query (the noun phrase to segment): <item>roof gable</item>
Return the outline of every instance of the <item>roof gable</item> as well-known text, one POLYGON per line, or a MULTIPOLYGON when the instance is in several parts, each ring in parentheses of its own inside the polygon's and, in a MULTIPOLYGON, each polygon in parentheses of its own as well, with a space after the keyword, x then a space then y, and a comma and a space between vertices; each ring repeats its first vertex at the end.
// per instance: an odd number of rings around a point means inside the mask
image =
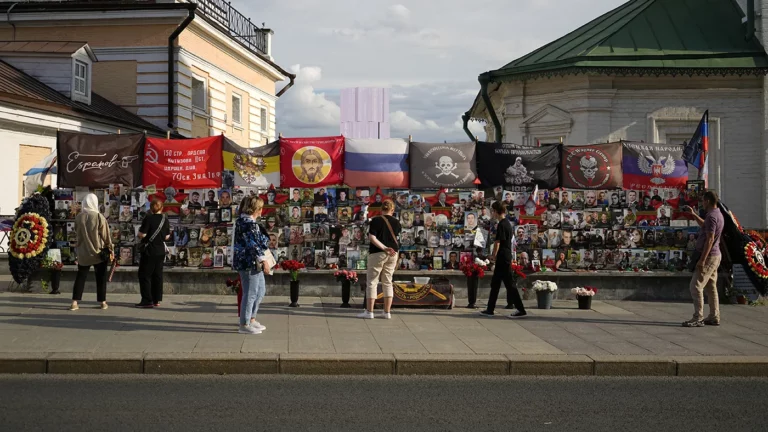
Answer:
POLYGON ((732 0, 633 0, 597 18, 566 35, 490 73, 492 78, 570 68, 660 68, 665 69, 686 68, 768 68, 768 57, 756 37, 746 41, 742 18, 743 14, 738 4, 732 0))

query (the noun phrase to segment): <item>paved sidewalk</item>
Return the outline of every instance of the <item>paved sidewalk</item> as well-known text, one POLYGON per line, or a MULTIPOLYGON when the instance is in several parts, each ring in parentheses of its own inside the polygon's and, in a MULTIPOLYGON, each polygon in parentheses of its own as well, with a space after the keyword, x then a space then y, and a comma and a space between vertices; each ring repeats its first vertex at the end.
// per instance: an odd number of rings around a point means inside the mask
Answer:
POLYGON ((259 313, 259 319, 268 329, 261 335, 238 335, 235 296, 167 296, 161 308, 146 310, 132 307, 137 295, 109 295, 109 310, 100 310, 95 302, 82 302, 80 311, 70 312, 68 296, 1 294, 0 299, 0 372, 117 372, 158 373, 498 373, 518 372, 536 374, 562 374, 566 365, 572 373, 598 374, 600 361, 624 367, 610 370, 617 374, 682 375, 681 363, 741 364, 739 371, 705 372, 719 374, 768 375, 768 307, 722 305, 723 326, 685 329, 679 324, 691 316, 692 306, 686 303, 593 302, 593 311, 578 310, 575 301, 556 301, 552 310, 536 310, 534 302, 527 302, 531 314, 523 320, 509 320, 504 309, 491 319, 459 306, 455 309, 395 309, 391 320, 363 320, 354 318, 361 308, 341 309, 337 298, 302 297, 300 309, 287 308, 288 298, 267 297, 259 313), (102 360, 98 365, 59 364, 54 369, 54 362, 79 360, 102 360), (205 359, 214 362, 204 366, 177 363, 187 359, 205 359), (654 369, 642 371, 642 363, 654 363, 654 369), (542 363, 557 363, 552 370, 540 367, 542 363), (304 369, 291 369, 290 362, 301 363, 304 369), (251 362, 237 367, 227 360, 251 362), (432 361, 431 369, 422 367, 421 361, 432 361), (11 364, 9 358, 28 362, 11 364), (163 365, 149 360, 165 360, 163 365))
POLYGON ((266 297, 258 318, 268 328, 262 335, 242 335, 237 333, 236 300, 235 296, 167 296, 161 308, 145 310, 130 307, 138 298, 134 295, 110 295, 110 308, 102 312, 94 302, 84 302, 76 313, 66 310, 69 304, 67 296, 4 294, 0 295, 0 352, 156 353, 160 352, 205 353, 442 354, 486 355, 491 354, 573 355, 655 355, 670 356, 731 355, 768 356, 768 307, 722 305, 723 326, 688 329, 680 327, 680 322, 691 317, 692 306, 685 303, 611 302, 594 301, 592 311, 578 310, 575 301, 555 302, 553 310, 537 310, 534 303, 528 302, 530 315, 521 321, 506 319, 508 311, 498 310, 495 318, 480 317, 476 312, 458 307, 452 310, 428 309, 395 309, 391 320, 361 320, 354 317, 361 309, 340 309, 337 298, 300 298, 301 308, 287 308, 288 298, 266 297))

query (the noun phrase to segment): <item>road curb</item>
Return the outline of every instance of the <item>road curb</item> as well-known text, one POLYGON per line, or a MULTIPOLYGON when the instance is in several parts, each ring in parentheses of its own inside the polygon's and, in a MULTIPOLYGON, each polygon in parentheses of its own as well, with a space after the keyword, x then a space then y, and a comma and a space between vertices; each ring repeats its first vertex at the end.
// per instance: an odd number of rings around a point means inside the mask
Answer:
POLYGON ((47 359, 47 373, 52 374, 139 374, 143 372, 143 353, 108 353, 100 354, 66 353, 56 353, 51 355, 47 359))
POLYGON ((395 359, 396 375, 509 375, 509 361, 504 355, 489 355, 485 356, 471 355, 430 355, 396 354, 395 359))
POLYGON ((605 355, 601 356, 595 355, 589 357, 594 361, 595 376, 676 376, 676 363, 671 357, 639 356, 631 356, 619 355, 615 356, 605 355))
POLYGON ((244 353, 149 353, 144 356, 143 373, 148 374, 279 374, 278 364, 279 354, 259 353, 248 354, 244 353))
POLYGON ((710 376, 733 377, 768 377, 768 356, 692 356, 688 357, 553 355, 461 355, 383 354, 302 354, 238 353, 0 353, 0 374, 269 374, 316 375, 469 375, 495 376, 510 375, 545 376, 710 376))
POLYGON ((0 353, 0 374, 45 374, 47 371, 47 361, 48 353, 0 353))
POLYGON ((586 355, 506 355, 510 362, 510 375, 558 376, 567 376, 590 375, 594 375, 594 361, 586 355))
POLYGON ((719 356, 704 356, 700 357, 673 357, 677 367, 677 376, 714 376, 747 377, 764 377, 768 376, 768 357, 747 356, 741 357, 719 356))
POLYGON ((393 355, 388 354, 280 354, 279 369, 281 374, 306 375, 391 375, 395 373, 395 359, 393 355))

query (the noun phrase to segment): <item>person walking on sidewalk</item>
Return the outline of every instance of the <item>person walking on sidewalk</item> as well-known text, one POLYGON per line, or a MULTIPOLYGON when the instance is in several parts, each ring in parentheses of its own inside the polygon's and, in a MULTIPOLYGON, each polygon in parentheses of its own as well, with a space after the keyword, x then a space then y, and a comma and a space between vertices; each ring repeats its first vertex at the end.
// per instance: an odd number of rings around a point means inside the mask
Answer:
POLYGON ((687 205, 685 209, 696 221, 701 228, 696 244, 695 251, 692 258, 696 263, 692 278, 689 285, 694 304, 694 316, 689 320, 682 323, 683 327, 702 327, 706 325, 720 325, 719 303, 717 285, 718 268, 721 260, 720 239, 724 224, 724 219, 720 210, 717 205, 719 200, 717 193, 713 191, 706 191, 702 197, 705 213, 704 219, 700 217, 687 205), (708 317, 704 320, 703 311, 703 293, 705 289, 708 296, 710 313, 708 317))
POLYGON ((138 237, 141 238, 139 248, 141 254, 138 272, 141 296, 141 301, 135 306, 139 308, 148 308, 159 307, 163 297, 163 272, 166 248, 164 242, 170 238, 170 224, 163 211, 163 201, 155 197, 150 204, 151 213, 145 216, 139 229, 138 237))
POLYGON ((268 258, 268 251, 269 239, 266 229, 256 222, 261 215, 264 204, 262 199, 254 197, 244 197, 240 204, 240 213, 235 224, 233 260, 233 269, 239 272, 242 289, 242 296, 239 333, 246 334, 260 334, 267 328, 256 320, 259 306, 265 295, 265 273, 271 273, 271 262, 268 258))
POLYGON ((369 228, 369 238, 370 242, 367 268, 366 310, 359 314, 358 318, 369 319, 374 319, 374 307, 377 296, 377 288, 380 279, 382 284, 384 303, 384 310, 380 318, 390 319, 394 292, 393 287, 393 275, 397 265, 399 245, 397 240, 401 229, 399 221, 393 215, 396 206, 392 200, 387 199, 382 202, 381 207, 382 215, 372 219, 369 228))
POLYGON ((512 252, 513 230, 511 222, 507 219, 505 206, 501 202, 497 201, 492 204, 493 215, 495 219, 499 221, 496 232, 496 236, 491 260, 495 262, 487 308, 479 313, 486 316, 493 316, 496 303, 502 282, 503 282, 512 303, 517 310, 509 318, 525 317, 527 314, 519 293, 517 290, 511 267, 513 254, 512 252))
POLYGON ((75 230, 77 237, 77 244, 76 249, 78 268, 73 290, 72 304, 68 310, 75 311, 79 309, 78 302, 82 300, 85 284, 90 267, 94 266, 97 290, 97 301, 101 303, 101 309, 107 309, 106 296, 107 274, 108 267, 114 258, 112 241, 108 224, 105 218, 99 211, 98 198, 93 194, 87 194, 82 203, 82 211, 75 217, 75 230))

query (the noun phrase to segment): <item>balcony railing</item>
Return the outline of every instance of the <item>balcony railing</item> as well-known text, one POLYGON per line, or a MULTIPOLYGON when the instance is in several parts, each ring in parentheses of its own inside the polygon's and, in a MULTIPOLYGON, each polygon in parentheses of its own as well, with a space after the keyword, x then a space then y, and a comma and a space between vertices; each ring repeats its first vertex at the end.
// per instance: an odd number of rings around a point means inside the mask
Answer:
POLYGON ((230 1, 220 0, 184 0, 187 2, 197 4, 198 9, 197 12, 201 17, 227 34, 234 40, 246 48, 259 54, 268 56, 269 52, 268 31, 255 25, 252 21, 230 5, 230 1))

